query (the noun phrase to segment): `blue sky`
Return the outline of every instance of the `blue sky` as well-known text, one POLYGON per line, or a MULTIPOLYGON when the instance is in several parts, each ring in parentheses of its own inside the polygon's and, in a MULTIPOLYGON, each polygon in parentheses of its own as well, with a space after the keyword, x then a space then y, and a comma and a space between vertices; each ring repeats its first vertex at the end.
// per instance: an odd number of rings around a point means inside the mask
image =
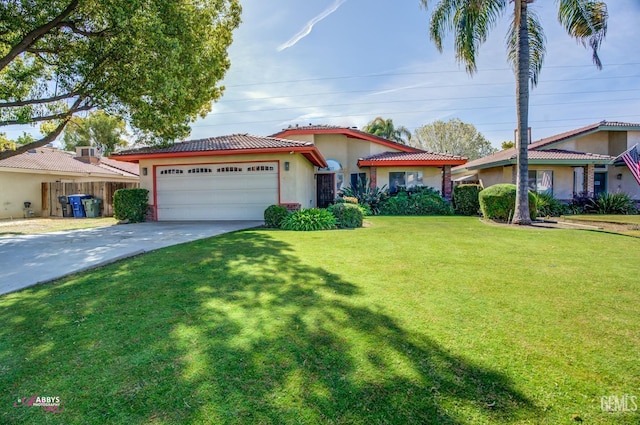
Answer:
MULTIPOLYGON (((404 125, 411 130, 428 123, 457 117, 474 125, 497 147, 502 140, 512 140, 515 125, 515 86, 513 73, 506 59, 504 40, 510 16, 505 15, 479 53, 477 73, 471 78, 455 60, 451 36, 447 38, 443 54, 438 52, 428 34, 429 12, 420 7, 418 0, 391 1, 369 0, 314 0, 303 2, 296 0, 244 0, 243 5, 243 22, 236 32, 230 52, 231 66, 224 81, 226 92, 207 117, 193 124, 192 139, 233 133, 272 134, 289 125, 302 124, 329 124, 361 127, 377 116, 393 119, 396 125, 404 125)), ((538 0, 531 6, 541 16, 547 37, 547 55, 538 85, 531 93, 530 121, 533 140, 603 120, 640 122, 640 46, 639 42, 640 2, 636 0, 609 0, 609 31, 600 53, 605 68, 599 72, 592 62, 591 53, 565 34, 556 19, 557 4, 550 0, 538 0)))
MULTIPOLYGON (((396 125, 403 125, 412 130, 434 121, 458 118, 473 125, 497 147, 503 140, 512 140, 516 121, 514 75, 506 59, 504 39, 511 16, 505 15, 479 52, 477 73, 471 78, 455 60, 452 39, 448 37, 442 54, 438 52, 428 34, 429 12, 423 9, 418 0, 243 0, 243 22, 234 34, 234 42, 229 51, 231 66, 223 82, 226 88, 223 98, 213 106, 212 112, 192 125, 191 139, 238 133, 270 135, 290 125, 327 124, 362 127, 376 116, 393 119, 396 125)), ((640 45, 639 41, 640 0, 609 0, 609 31, 600 53, 604 68, 601 72, 593 65, 590 52, 570 38, 557 22, 555 0, 537 0, 531 6, 541 17, 547 37, 547 55, 538 86, 531 92, 530 123, 534 140, 603 120, 640 122, 640 45)), ((10 138, 18 136, 24 128, 5 128, 10 138)))

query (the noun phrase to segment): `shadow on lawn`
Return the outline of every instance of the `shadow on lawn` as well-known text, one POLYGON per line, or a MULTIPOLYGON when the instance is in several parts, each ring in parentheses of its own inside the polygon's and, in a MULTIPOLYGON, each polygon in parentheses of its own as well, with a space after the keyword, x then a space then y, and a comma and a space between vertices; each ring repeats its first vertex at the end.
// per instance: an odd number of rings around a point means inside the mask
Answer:
MULTIPOLYGON (((392 318, 361 300, 361 289, 324 269, 309 266, 286 245, 263 232, 245 231, 167 249, 66 280, 61 285, 37 287, 0 301, 5 306, 0 314, 0 364, 6 365, 0 375, 0 386, 8 389, 12 398, 47 392, 61 397, 67 411, 48 419, 55 423, 214 423, 433 423, 504 422, 535 417, 537 409, 498 372, 477 366, 423 336, 405 331, 392 318)), ((29 422, 46 414, 35 409, 13 409, 0 418, 14 423, 29 422)))

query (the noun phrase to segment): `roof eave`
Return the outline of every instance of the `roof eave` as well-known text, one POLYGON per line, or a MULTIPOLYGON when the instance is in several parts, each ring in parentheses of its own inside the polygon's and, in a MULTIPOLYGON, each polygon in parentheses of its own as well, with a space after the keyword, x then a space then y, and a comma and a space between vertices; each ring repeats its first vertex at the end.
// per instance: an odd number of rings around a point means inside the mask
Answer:
POLYGON ((458 159, 444 160, 371 160, 361 159, 357 163, 358 167, 369 167, 373 166, 378 167, 412 166, 430 166, 461 165, 467 161, 463 159, 457 160, 458 159))

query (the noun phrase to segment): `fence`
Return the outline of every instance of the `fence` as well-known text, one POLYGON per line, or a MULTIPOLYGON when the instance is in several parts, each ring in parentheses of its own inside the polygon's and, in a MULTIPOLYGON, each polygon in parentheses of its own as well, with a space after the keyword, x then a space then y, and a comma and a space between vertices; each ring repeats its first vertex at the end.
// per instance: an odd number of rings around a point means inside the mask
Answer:
POLYGON ((43 217, 63 217, 62 207, 58 199, 59 196, 66 196, 74 194, 85 194, 102 199, 101 207, 101 216, 105 217, 109 217, 113 216, 113 195, 116 190, 126 188, 135 188, 139 187, 139 183, 112 182, 71 182, 67 183, 59 182, 42 182, 42 213, 43 217))

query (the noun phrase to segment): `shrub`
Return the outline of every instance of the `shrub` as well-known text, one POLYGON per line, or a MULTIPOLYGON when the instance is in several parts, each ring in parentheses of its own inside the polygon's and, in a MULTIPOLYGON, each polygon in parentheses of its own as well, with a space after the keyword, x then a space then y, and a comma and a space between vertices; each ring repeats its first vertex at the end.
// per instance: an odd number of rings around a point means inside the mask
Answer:
POLYGON ((326 230, 335 228, 336 223, 336 219, 332 213, 325 209, 311 208, 298 211, 295 212, 286 216, 282 222, 280 227, 285 230, 305 231, 326 230))
POLYGON ((143 222, 148 208, 148 189, 133 188, 131 189, 119 189, 114 192, 113 199, 114 217, 119 220, 127 220, 132 223, 143 222))
POLYGON ((431 188, 418 188, 411 190, 400 190, 394 195, 387 198, 381 203, 380 210, 380 215, 452 215, 453 211, 448 201, 441 197, 438 192, 431 188))
POLYGON ((535 196, 538 215, 543 216, 558 217, 569 212, 570 211, 568 206, 563 204, 552 195, 544 193, 536 193, 535 196))
POLYGON ((477 216, 480 211, 480 207, 478 195, 482 191, 482 187, 477 184, 460 184, 462 185, 455 186, 453 190, 453 201, 455 213, 459 215, 470 216, 477 216))
POLYGON ((595 205, 593 197, 589 196, 587 192, 580 192, 582 193, 573 196, 572 200, 569 204, 567 213, 572 214, 582 214, 595 213, 594 206, 595 205))
POLYGON ((358 181, 357 185, 342 189, 343 198, 348 197, 352 197, 357 199, 360 205, 367 205, 372 213, 368 215, 375 215, 379 213, 381 203, 387 198, 386 185, 381 188, 376 187, 372 188, 370 187, 368 179, 358 181))
POLYGON ((589 201, 591 209, 598 214, 637 214, 635 203, 628 194, 621 192, 616 193, 603 193, 589 201))
POLYGON ((330 206, 328 209, 336 219, 337 226, 341 228, 355 228, 362 227, 364 214, 360 206, 348 203, 338 203, 330 206))
MULTIPOLYGON (((496 184, 485 189, 480 192, 479 197, 480 208, 485 219, 490 219, 500 221, 508 221, 513 215, 515 209, 516 191, 516 186, 513 184, 496 184)), ((537 216, 535 195, 529 191, 530 218, 534 220, 537 216)))
POLYGON ((269 206, 264 212, 265 226, 271 228, 279 228, 282 222, 289 214, 288 210, 284 206, 275 204, 269 206))

